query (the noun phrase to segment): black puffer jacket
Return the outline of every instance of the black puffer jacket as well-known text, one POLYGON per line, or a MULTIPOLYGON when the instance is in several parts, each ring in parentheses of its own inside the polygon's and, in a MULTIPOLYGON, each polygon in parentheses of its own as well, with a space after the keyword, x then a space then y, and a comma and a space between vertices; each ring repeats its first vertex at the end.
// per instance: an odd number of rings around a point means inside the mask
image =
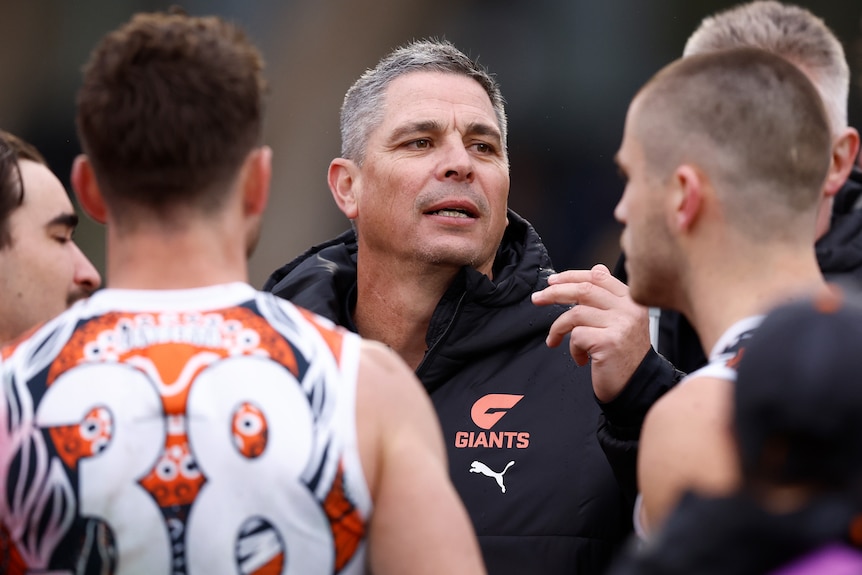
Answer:
POLYGON ((819 239, 816 245, 817 259, 827 281, 837 283, 851 289, 862 290, 862 170, 854 168, 850 176, 835 198, 832 217, 829 231, 819 239))
MULTIPOLYGON (((530 295, 546 286, 552 265, 543 244, 531 225, 510 210, 508 227, 496 257, 493 281, 471 268, 463 268, 437 306, 427 334, 428 351, 416 372, 431 396, 442 426, 448 452, 451 477, 468 510, 478 534, 488 570, 493 575, 514 574, 601 574, 615 551, 631 530, 631 492, 621 491, 595 435, 600 413, 591 388, 589 368, 577 368, 564 345, 550 350, 543 341, 561 308, 533 306, 530 295)), ((357 246, 354 233, 350 231, 314 248, 272 274, 264 288, 355 330, 350 314, 355 303, 357 246)), ((659 373, 652 368, 639 371, 653 377, 672 378, 671 368, 659 373)), ((658 361, 653 353, 644 362, 658 361)))

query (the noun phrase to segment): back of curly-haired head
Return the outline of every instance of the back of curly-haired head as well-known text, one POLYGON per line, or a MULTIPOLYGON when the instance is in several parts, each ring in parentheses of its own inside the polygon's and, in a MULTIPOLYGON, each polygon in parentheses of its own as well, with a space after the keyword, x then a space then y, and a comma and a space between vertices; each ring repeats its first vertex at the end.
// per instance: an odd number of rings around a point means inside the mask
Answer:
POLYGON ((83 82, 77 97, 77 126, 81 143, 93 166, 106 201, 114 206, 116 215, 120 215, 119 206, 143 207, 160 213, 175 205, 216 208, 248 153, 261 141, 264 87, 262 56, 240 28, 218 17, 194 17, 174 12, 136 14, 131 20, 101 39, 84 67, 83 82))

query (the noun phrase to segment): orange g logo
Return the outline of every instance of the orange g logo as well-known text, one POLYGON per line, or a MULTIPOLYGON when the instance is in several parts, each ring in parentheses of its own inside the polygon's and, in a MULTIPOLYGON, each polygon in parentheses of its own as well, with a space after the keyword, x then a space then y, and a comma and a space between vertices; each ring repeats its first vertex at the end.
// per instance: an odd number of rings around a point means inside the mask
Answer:
POLYGON ((471 412, 471 417, 476 425, 482 429, 489 430, 515 405, 523 398, 523 395, 499 394, 490 394, 482 397, 474 403, 471 412))

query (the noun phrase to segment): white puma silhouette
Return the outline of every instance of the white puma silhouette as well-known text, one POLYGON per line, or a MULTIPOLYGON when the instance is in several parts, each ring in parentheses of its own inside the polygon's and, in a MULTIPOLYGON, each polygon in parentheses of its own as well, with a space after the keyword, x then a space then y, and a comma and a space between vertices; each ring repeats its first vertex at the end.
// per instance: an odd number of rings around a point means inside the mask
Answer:
POLYGON ((494 478, 501 489, 502 493, 507 492, 503 480, 503 476, 511 466, 516 462, 510 461, 501 472, 497 473, 492 470, 485 464, 479 461, 473 461, 469 471, 472 473, 479 473, 494 478))

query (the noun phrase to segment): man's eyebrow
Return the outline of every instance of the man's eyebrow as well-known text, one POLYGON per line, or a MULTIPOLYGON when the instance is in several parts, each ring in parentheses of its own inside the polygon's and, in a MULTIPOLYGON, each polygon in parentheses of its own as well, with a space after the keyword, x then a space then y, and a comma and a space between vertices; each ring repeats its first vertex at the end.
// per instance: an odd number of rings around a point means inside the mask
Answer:
POLYGON ((502 136, 500 131, 495 127, 483 122, 475 122, 468 125, 466 133, 472 135, 479 135, 492 137, 499 145, 502 141, 502 136))
MULTIPOLYGON (((444 128, 440 123, 434 120, 425 120, 406 124, 395 129, 389 136, 389 141, 396 142, 410 135, 418 133, 440 133, 444 128)), ((489 124, 482 122, 475 122, 468 125, 465 133, 468 135, 478 135, 492 137, 498 145, 502 143, 502 137, 500 131, 495 127, 489 124)))
POLYGON ((388 138, 390 142, 396 142, 412 134, 432 132, 438 132, 442 131, 442 127, 439 122, 432 120, 425 120, 406 124, 395 129, 388 138))
POLYGON ((74 230, 78 226, 79 219, 77 214, 68 212, 64 212, 51 219, 47 224, 49 226, 60 225, 74 230))

